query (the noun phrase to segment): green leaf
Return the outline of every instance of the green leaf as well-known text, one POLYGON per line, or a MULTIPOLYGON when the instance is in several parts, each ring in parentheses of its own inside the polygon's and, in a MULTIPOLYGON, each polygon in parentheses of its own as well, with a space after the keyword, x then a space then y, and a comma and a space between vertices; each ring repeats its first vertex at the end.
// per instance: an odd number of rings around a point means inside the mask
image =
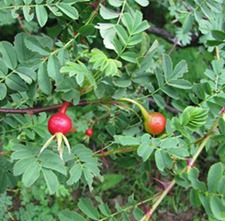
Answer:
POLYGON ((118 76, 119 74, 119 70, 118 68, 122 67, 122 63, 121 62, 116 60, 117 59, 110 59, 101 51, 97 49, 93 49, 91 52, 91 57, 89 61, 92 63, 93 63, 93 67, 94 69, 102 71, 105 75, 110 76, 118 76))
POLYGON ((168 149, 172 148, 176 148, 177 147, 179 143, 179 139, 177 137, 173 137, 171 138, 167 138, 162 140, 160 144, 160 147, 163 148, 168 149))
POLYGON ((111 10, 112 9, 109 9, 101 4, 100 7, 100 14, 104 19, 108 20, 113 19, 119 17, 120 14, 116 12, 111 10))
POLYGON ((16 151, 12 153, 11 158, 14 160, 19 160, 28 158, 32 158, 34 157, 32 152, 25 146, 21 145, 16 145, 18 146, 14 146, 14 148, 19 148, 14 150, 16 151))
POLYGON ((0 100, 2 100, 6 97, 7 93, 7 86, 6 88, 5 84, 0 83, 0 100))
POLYGON ((199 199, 198 193, 199 192, 194 189, 191 189, 190 194, 190 202, 192 206, 197 207, 201 206, 201 203, 199 199))
POLYGON ((145 7, 149 5, 149 0, 136 0, 134 1, 140 5, 140 6, 145 7))
POLYGON ((220 179, 217 190, 218 193, 225 195, 225 184, 224 186, 225 180, 225 176, 222 176, 220 179))
POLYGON ((223 43, 223 41, 212 40, 208 40, 207 43, 209 46, 217 46, 223 43))
POLYGON ((176 80, 171 80, 168 82, 168 86, 169 85, 173 87, 186 90, 186 89, 190 89, 192 88, 192 84, 188 81, 183 79, 178 79, 176 80))
POLYGON ((137 138, 130 136, 115 135, 114 137, 115 141, 115 143, 118 143, 124 146, 136 145, 140 145, 140 140, 137 138))
POLYGON ((27 169, 23 175, 22 177, 22 181, 25 187, 29 187, 39 178, 41 169, 41 166, 36 162, 35 164, 27 168, 27 169))
POLYGON ((51 82, 49 77, 47 71, 46 63, 42 63, 38 70, 38 83, 39 87, 43 93, 48 94, 52 93, 51 92, 51 82))
POLYGON ((171 59, 170 56, 166 55, 163 55, 163 68, 164 72, 165 80, 168 81, 170 80, 173 72, 173 64, 171 59))
POLYGON ((38 22, 41 27, 43 27, 46 23, 48 19, 48 14, 44 6, 40 5, 36 5, 35 8, 37 19, 38 22))
POLYGON ((76 82, 77 80, 78 85, 82 87, 85 77, 83 73, 82 72, 78 72, 80 73, 77 73, 76 78, 76 82))
POLYGON ((0 78, 5 78, 5 75, 8 73, 8 69, 4 61, 0 58, 0 78))
MULTIPOLYGON (((129 38, 127 45, 129 46, 133 46, 138 44, 138 43, 142 42, 143 38, 142 37, 142 33, 138 33, 140 34, 136 34, 129 38)), ((143 33, 145 33, 144 31, 143 33)))
POLYGON ((94 179, 93 181, 94 176, 92 172, 88 168, 84 168, 83 171, 84 177, 87 182, 90 192, 94 191, 93 190, 93 186, 92 186, 94 179))
POLYGON ((182 60, 175 66, 175 67, 172 73, 171 79, 177 79, 183 77, 184 73, 188 72, 188 69, 186 61, 182 60))
POLYGON ((113 39, 115 39, 116 32, 114 28, 115 24, 109 23, 98 23, 97 27, 96 25, 95 27, 100 30, 100 34, 103 39, 103 42, 106 48, 110 49, 115 50, 115 46, 113 44, 113 39))
POLYGON ((220 161, 220 163, 213 164, 210 168, 208 173, 207 180, 208 190, 209 192, 213 192, 216 193, 218 184, 219 184, 220 178, 222 177, 224 169, 223 166, 223 165, 220 161))
POLYGON ((136 220, 141 220, 145 214, 143 213, 145 212, 141 211, 143 210, 137 207, 135 208, 134 208, 133 212, 132 212, 135 219, 136 220))
POLYGON ((30 6, 26 5, 27 6, 23 6, 22 11, 23 9, 23 13, 25 20, 29 22, 32 21, 33 17, 34 19, 34 13, 32 13, 32 10, 30 6))
POLYGON ((17 58, 15 50, 12 44, 8 42, 4 41, 3 41, 1 42, 0 43, 0 54, 2 54, 2 57, 6 66, 10 69, 12 70, 16 68, 17 66, 17 58))
POLYGON ((167 168, 171 168, 172 166, 172 162, 169 156, 166 152, 161 150, 157 150, 156 152, 155 150, 155 160, 157 167, 160 171, 163 171, 167 166, 167 168))
POLYGON ((210 199, 210 207, 213 214, 218 220, 223 221, 225 220, 225 209, 224 211, 225 205, 224 200, 220 198, 215 196, 211 196, 210 199))
POLYGON ((135 28, 133 33, 131 34, 138 34, 146 30, 150 27, 147 21, 144 21, 142 22, 135 28))
MULTIPOLYGON (((208 215, 212 216, 212 214, 210 206, 210 197, 209 195, 205 195, 205 193, 198 192, 199 198, 201 202, 201 203, 205 210, 207 214, 210 214, 208 215)), ((212 221, 216 221, 218 220, 214 220, 212 221)))
POLYGON ((71 4, 65 3, 58 3, 57 6, 59 9, 69 17, 76 20, 77 18, 78 20, 79 14, 76 8, 71 6, 71 4))
POLYGON ((176 157, 184 159, 183 158, 190 156, 189 155, 189 153, 187 149, 183 148, 170 148, 172 149, 167 149, 167 153, 168 153, 176 157))
POLYGON ((81 66, 83 70, 86 70, 83 72, 86 77, 88 80, 91 86, 93 86, 95 90, 97 87, 96 82, 92 74, 83 63, 79 62, 79 63, 81 66))
POLYGON ((162 74, 161 69, 157 68, 155 73, 159 87, 162 88, 164 87, 164 78, 162 74))
POLYGON ((188 177, 191 182, 193 188, 197 190, 200 190, 205 192, 206 190, 206 186, 204 182, 200 182, 198 179, 199 174, 199 170, 196 168, 191 168, 190 173, 189 171, 188 177))
MULTIPOLYGON (((60 9, 55 6, 53 6, 49 5, 48 8, 55 16, 59 17, 63 15, 63 13, 59 10, 60 9)), ((59 29, 58 30, 62 28, 58 27, 59 29)))
POLYGON ((60 63, 58 59, 55 55, 51 55, 53 56, 50 56, 48 60, 47 67, 48 75, 57 82, 55 83, 58 84, 62 81, 63 78, 60 72, 60 67, 61 67, 60 63))
MULTIPOLYGON (((0 192, 1 194, 0 199, 1 203, 1 207, 0 211, 4 210, 4 206, 2 208, 2 204, 4 205, 4 198, 2 202, 2 195, 6 195, 6 192, 9 187, 10 189, 16 187, 18 183, 18 179, 14 176, 13 177, 11 166, 12 168, 12 165, 8 158, 8 157, 1 156, 0 167, 0 192)), ((10 202, 11 204, 11 199, 10 202)))
MULTIPOLYGON (((46 156, 50 156, 48 158, 43 160, 42 165, 42 167, 48 168, 49 169, 54 170, 64 175, 68 174, 67 173, 67 170, 63 163, 63 162, 58 156, 58 155, 56 156, 51 154, 46 156)), ((42 155, 42 159, 43 157, 44 152, 42 155)))
POLYGON ((154 100, 158 106, 162 109, 164 109, 164 108, 166 104, 162 96, 161 96, 157 94, 156 94, 154 95, 153 96, 154 100))
POLYGON ((125 52, 120 56, 123 60, 133 63, 137 63, 137 61, 138 55, 136 53, 132 52, 125 52))
POLYGON ((115 29, 118 36, 121 41, 124 45, 126 45, 129 37, 128 36, 128 35, 126 31, 121 25, 117 24, 116 26, 115 24, 115 29))
POLYGON ((225 39, 225 32, 218 30, 212 30, 211 32, 213 37, 218 41, 224 41, 225 39))
POLYGON ((49 170, 42 168, 42 172, 49 191, 50 195, 55 193, 57 191, 59 184, 57 176, 50 170, 49 170))
POLYGON ((70 169, 69 174, 70 172, 70 177, 68 181, 67 182, 68 185, 71 185, 78 182, 80 180, 82 173, 82 169, 83 169, 81 164, 76 164, 70 169))
POLYGON ((125 12, 122 18, 122 21, 124 25, 127 29, 129 33, 129 34, 133 33, 133 19, 131 15, 132 14, 126 13, 125 12))
POLYGON ((27 86, 25 82, 16 74, 10 74, 8 78, 7 77, 5 82, 7 86, 8 87, 13 90, 16 91, 20 91, 22 92, 27 90, 27 86))
POLYGON ((99 220, 99 215, 98 211, 94 205, 92 204, 91 200, 83 198, 80 198, 78 204, 79 209, 86 215, 90 218, 94 220, 99 220))
POLYGON ((144 142, 139 146, 137 150, 137 154, 144 160, 142 161, 146 161, 151 155, 154 150, 154 147, 152 142, 150 141, 148 142, 144 142))
POLYGON ((170 97, 174 99, 175 100, 179 99, 179 96, 176 90, 172 89, 174 88, 166 85, 165 84, 162 88, 161 86, 161 90, 170 97))
POLYGON ((44 56, 49 56, 50 52, 50 50, 46 47, 49 45, 44 45, 44 40, 47 40, 48 39, 48 43, 49 41, 50 45, 52 40, 50 41, 51 38, 49 38, 44 39, 44 37, 39 37, 29 36, 28 38, 28 35, 25 39, 25 46, 30 50, 34 52, 36 52, 41 55, 44 56))
POLYGON ((122 6, 122 3, 124 3, 120 0, 109 0, 109 3, 110 5, 118 8, 118 7, 122 6))
POLYGON ((82 216, 76 212, 75 211, 71 211, 68 209, 64 209, 66 210, 61 211, 58 216, 60 221, 86 221, 86 219, 82 216))
POLYGON ((15 36, 15 38, 14 45, 18 60, 21 63, 25 63, 30 60, 35 63, 35 62, 39 63, 40 62, 37 58, 39 57, 39 54, 37 54, 28 49, 25 44, 25 40, 27 36, 25 33, 20 33, 15 36))
POLYGON ((28 84, 30 84, 34 81, 36 80, 36 74, 31 68, 23 67, 18 67, 15 73, 28 84))
POLYGON ((194 21, 194 17, 192 13, 189 13, 185 19, 184 23, 183 24, 183 28, 182 26, 183 30, 184 35, 185 34, 189 33, 189 32, 191 29, 193 25, 194 21))
MULTIPOLYGON (((102 180, 102 176, 101 176, 99 168, 98 168, 100 165, 97 159, 93 157, 93 152, 89 149, 84 146, 85 145, 79 144, 75 146, 74 151, 75 156, 76 154, 76 159, 79 158, 79 162, 82 164, 80 165, 82 168, 84 177, 86 181, 85 180, 86 185, 87 183, 91 192, 93 188, 92 186, 94 179, 93 181, 94 176, 98 178, 101 182, 102 180)), ((76 177, 79 177, 79 171, 77 176, 75 169, 71 175, 74 175, 75 173, 75 180, 76 182, 76 177)), ((71 179, 70 184, 73 180, 73 178, 71 176, 71 179)), ((77 169, 79 170, 79 168, 77 169)))
POLYGON ((97 196, 96 198, 95 196, 96 201, 101 204, 98 205, 98 207, 99 209, 102 214, 107 217, 108 216, 110 216, 111 212, 108 205, 103 202, 101 198, 97 196))
POLYGON ((18 176, 22 174, 26 171, 26 169, 35 165, 36 164, 35 159, 34 157, 30 157, 28 158, 22 159, 18 161, 14 164, 13 170, 13 174, 16 176, 18 176))
POLYGON ((93 35, 95 31, 95 27, 91 24, 88 24, 80 27, 78 32, 83 36, 93 35))
POLYGON ((102 177, 104 177, 104 180, 97 188, 101 190, 101 191, 105 191, 110 189, 115 188, 115 186, 119 184, 124 178, 124 175, 118 174, 106 174, 102 177))
POLYGON ((190 128, 188 129, 195 130, 205 124, 206 120, 208 116, 208 111, 204 109, 197 107, 196 107, 189 106, 185 108, 183 112, 180 116, 181 125, 186 126, 190 128))
POLYGON ((26 5, 31 4, 32 0, 23 0, 23 1, 26 5))

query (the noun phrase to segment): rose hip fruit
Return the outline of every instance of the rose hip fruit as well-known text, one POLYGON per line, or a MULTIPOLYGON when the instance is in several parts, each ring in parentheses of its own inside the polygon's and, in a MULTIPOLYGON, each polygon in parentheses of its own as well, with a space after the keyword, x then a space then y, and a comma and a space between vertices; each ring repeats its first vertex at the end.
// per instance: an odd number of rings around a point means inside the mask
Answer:
POLYGON ((93 135, 93 131, 92 128, 88 128, 86 131, 86 135, 90 137, 93 135))
POLYGON ((157 135, 163 132, 165 128, 166 124, 166 119, 162 114, 157 112, 155 112, 148 114, 148 116, 149 117, 145 118, 144 127, 147 132, 153 135, 157 135))
POLYGON ((48 129, 51 134, 61 133, 65 135, 70 132, 70 131, 72 128, 72 121, 69 116, 66 115, 66 112, 69 105, 69 102, 64 102, 64 103, 60 109, 59 112, 53 115, 49 118, 48 125, 48 129))

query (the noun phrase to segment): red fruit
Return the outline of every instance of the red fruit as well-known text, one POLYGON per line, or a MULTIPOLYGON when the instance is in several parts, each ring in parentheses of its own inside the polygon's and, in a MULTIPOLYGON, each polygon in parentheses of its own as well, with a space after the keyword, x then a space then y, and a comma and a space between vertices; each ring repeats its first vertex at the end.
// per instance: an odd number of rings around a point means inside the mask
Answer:
POLYGON ((51 134, 62 133, 65 135, 72 129, 72 120, 66 114, 67 109, 69 105, 69 102, 65 102, 60 109, 59 112, 53 115, 49 118, 48 125, 48 129, 51 134))
POLYGON ((59 113, 55 113, 57 114, 52 115, 49 120, 48 123, 48 129, 51 134, 55 134, 60 132, 64 134, 65 136, 71 130, 72 126, 72 122, 70 118, 65 114, 59 113))
POLYGON ((166 119, 162 114, 157 112, 153 112, 153 113, 148 114, 148 118, 146 119, 145 120, 144 124, 145 130, 149 133, 153 135, 157 135, 163 132, 165 128, 166 124, 166 119))
POLYGON ((86 131, 86 135, 90 137, 93 135, 93 131, 92 128, 88 128, 86 131))

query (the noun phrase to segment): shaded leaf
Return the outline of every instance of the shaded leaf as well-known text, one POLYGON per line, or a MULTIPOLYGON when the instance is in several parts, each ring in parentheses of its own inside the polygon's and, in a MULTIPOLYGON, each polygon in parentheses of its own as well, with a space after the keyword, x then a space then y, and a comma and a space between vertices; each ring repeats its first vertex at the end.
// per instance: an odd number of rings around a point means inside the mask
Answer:
POLYGON ((2 55, 2 57, 6 66, 12 70, 16 68, 17 64, 17 58, 16 53, 12 44, 8 42, 4 41, 0 42, 0 52, 2 55))
POLYGON ((48 94, 52 93, 51 92, 51 82, 49 77, 47 71, 46 63, 42 63, 38 70, 38 83, 39 87, 43 93, 48 94))
POLYGON ((0 83, 0 100, 2 100, 6 97, 7 93, 7 86, 6 88, 5 84, 0 83))
POLYGON ((57 176, 50 170, 44 169, 42 167, 42 172, 46 183, 48 188, 49 193, 52 194, 56 192, 58 188, 59 184, 57 176))
POLYGON ((219 183, 221 176, 222 178, 223 170, 223 165, 220 161, 220 163, 213 164, 210 168, 208 172, 207 181, 208 188, 209 192, 215 192, 217 191, 217 187, 219 183))
POLYGON ((27 168, 27 170, 25 172, 22 177, 22 181, 24 185, 24 186, 29 187, 38 179, 40 174, 41 168, 39 164, 37 163, 35 163, 35 164, 27 168))
POLYGON ((48 15, 46 10, 44 6, 40 5, 36 5, 35 8, 36 13, 38 22, 41 27, 43 27, 46 23, 48 19, 48 15))
POLYGON ((83 198, 80 198, 78 204, 79 209, 86 215, 90 218, 94 220, 99 220, 99 215, 98 211, 94 205, 92 204, 91 200, 83 198))
POLYGON ((78 20, 79 14, 76 8, 72 6, 71 5, 71 4, 61 2, 57 4, 57 7, 64 13, 69 17, 76 20, 77 18, 78 20))
POLYGON ((61 211, 58 216, 60 221, 86 221, 86 219, 82 216, 76 212, 75 211, 71 211, 68 209, 64 209, 66 210, 61 211))
POLYGON ((116 12, 111 10, 112 9, 109 9, 106 7, 102 5, 100 5, 100 14, 103 18, 107 20, 112 19, 119 17, 120 14, 116 12))

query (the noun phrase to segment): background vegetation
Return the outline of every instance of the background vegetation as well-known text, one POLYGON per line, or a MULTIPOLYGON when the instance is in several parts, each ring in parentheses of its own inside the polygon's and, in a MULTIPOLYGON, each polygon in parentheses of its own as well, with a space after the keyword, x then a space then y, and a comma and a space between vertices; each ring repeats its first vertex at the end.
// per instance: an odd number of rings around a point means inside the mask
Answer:
POLYGON ((94 1, 84 0, 1 0, 0 5, 0 172, 0 216, 2 220, 40 221, 53 220, 65 221, 104 220, 135 220, 146 221, 151 219, 158 220, 225 220, 225 169, 224 165, 225 155, 225 109, 225 70, 224 65, 225 57, 224 0, 190 0, 186 1, 172 0, 105 0, 94 1), (59 109, 64 101, 72 102, 67 112, 73 122, 73 130, 67 135, 71 148, 71 155, 65 147, 62 161, 57 150, 57 145, 53 142, 39 155, 40 150, 50 137, 47 126, 48 118, 59 109), (120 98, 128 98, 143 105, 149 112, 160 112, 167 118, 166 129, 162 134, 154 136, 145 132, 143 124, 144 119, 137 106, 120 98), (93 136, 86 136, 85 131, 91 127, 93 131, 93 136))

